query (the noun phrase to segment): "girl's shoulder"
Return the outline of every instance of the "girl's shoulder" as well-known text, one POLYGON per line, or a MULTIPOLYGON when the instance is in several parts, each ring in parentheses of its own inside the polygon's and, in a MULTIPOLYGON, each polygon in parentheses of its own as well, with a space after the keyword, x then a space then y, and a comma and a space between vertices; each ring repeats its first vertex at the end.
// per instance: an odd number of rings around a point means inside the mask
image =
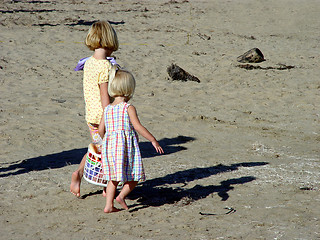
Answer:
POLYGON ((125 102, 124 105, 128 110, 129 107, 134 108, 135 108, 133 105, 127 102, 125 102))
POLYGON ((126 104, 126 108, 127 112, 129 115, 135 113, 136 115, 136 111, 137 111, 134 105, 127 103, 126 104))
POLYGON ((111 68, 112 65, 110 61, 106 59, 97 59, 92 56, 86 61, 86 64, 91 65, 93 67, 100 68, 102 69, 109 68, 107 69, 111 68))
POLYGON ((105 108, 127 108, 131 106, 133 107, 134 106, 129 103, 125 102, 120 102, 122 103, 112 104, 112 103, 106 106, 108 107, 105 108))

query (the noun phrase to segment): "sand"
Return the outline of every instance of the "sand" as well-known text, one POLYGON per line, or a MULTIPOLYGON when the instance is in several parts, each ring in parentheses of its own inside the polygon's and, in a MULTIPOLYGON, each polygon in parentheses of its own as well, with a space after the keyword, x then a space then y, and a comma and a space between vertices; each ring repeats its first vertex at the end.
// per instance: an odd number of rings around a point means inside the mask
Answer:
POLYGON ((0 4, 0 84, 1 88, 0 123, 0 239, 233 239, 320 239, 320 169, 319 165, 320 63, 320 4, 318 0, 222 1, 181 1, 92 1, 87 0, 59 1, 15 1, 3 0, 0 4), (74 197, 69 191, 71 174, 77 167, 90 141, 85 120, 82 86, 82 72, 72 71, 78 60, 92 54, 83 43, 87 30, 92 22, 99 19, 112 21, 120 42, 120 50, 114 53, 119 64, 132 72, 137 79, 137 90, 131 102, 136 106, 141 122, 156 136, 166 153, 162 156, 155 154, 150 143, 141 138, 141 148, 148 181, 138 185, 127 201, 131 210, 112 214, 103 214, 105 202, 101 188, 82 181, 81 198, 74 197), (266 62, 253 64, 257 69, 247 70, 238 66, 237 57, 255 46, 263 52, 266 62), (166 68, 173 63, 200 79, 200 83, 189 81, 171 81, 166 68), (294 68, 278 70, 282 66, 291 66, 294 68))

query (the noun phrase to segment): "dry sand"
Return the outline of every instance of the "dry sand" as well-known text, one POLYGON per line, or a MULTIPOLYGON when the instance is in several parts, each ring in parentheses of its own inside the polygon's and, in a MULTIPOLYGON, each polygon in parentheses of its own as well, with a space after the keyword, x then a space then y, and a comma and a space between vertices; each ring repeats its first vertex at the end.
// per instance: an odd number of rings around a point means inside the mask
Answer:
POLYGON ((320 62, 320 2, 316 0, 304 0, 182 1, 96 1, 90 0, 54 1, 0 0, 0 84, 1 88, 0 123, 0 216, 0 239, 232 239, 320 239, 320 170, 319 166, 320 62), (137 187, 128 200, 131 210, 112 214, 103 214, 105 201, 101 194, 101 188, 83 181, 80 200, 69 193, 70 175, 76 169, 89 141, 88 131, 84 117, 84 105, 82 89, 82 72, 72 71, 78 60, 92 54, 82 43, 90 24, 99 19, 113 21, 122 47, 115 54, 119 64, 133 72, 137 81, 136 93, 132 102, 137 108, 142 122, 160 141, 167 154, 162 156, 155 155, 150 145, 142 138, 141 145, 148 180, 137 187), (237 67, 236 57, 257 46, 265 55, 266 61, 255 65, 262 69, 247 70, 237 67), (201 83, 168 80, 167 68, 173 62, 200 79, 201 83), (280 66, 295 66, 287 70, 270 69, 280 66))

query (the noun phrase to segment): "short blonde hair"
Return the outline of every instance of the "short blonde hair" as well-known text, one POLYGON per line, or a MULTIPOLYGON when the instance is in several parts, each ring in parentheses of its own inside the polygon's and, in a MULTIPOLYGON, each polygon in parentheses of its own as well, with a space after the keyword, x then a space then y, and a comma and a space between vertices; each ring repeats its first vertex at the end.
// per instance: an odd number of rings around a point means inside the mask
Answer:
POLYGON ((134 93, 135 89, 135 85, 136 85, 134 77, 129 71, 119 69, 118 71, 116 66, 113 66, 109 74, 108 90, 109 96, 113 98, 118 96, 122 96, 126 98, 126 101, 130 100, 132 97, 134 93))
POLYGON ((119 44, 116 32, 115 31, 112 27, 110 23, 105 21, 99 21, 94 23, 93 23, 90 28, 86 37, 85 42, 86 46, 91 50, 94 50, 100 48, 106 48, 111 50, 114 51, 118 50, 119 44))

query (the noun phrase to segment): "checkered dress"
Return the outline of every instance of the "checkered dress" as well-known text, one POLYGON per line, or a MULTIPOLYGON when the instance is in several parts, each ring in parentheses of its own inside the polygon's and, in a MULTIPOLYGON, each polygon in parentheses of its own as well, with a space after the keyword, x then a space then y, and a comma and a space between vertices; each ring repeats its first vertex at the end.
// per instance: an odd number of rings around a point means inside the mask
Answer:
POLYGON ((129 116, 127 111, 129 104, 125 102, 115 105, 109 105, 105 108, 104 115, 106 133, 103 140, 102 153, 102 162, 105 179, 108 180, 124 182, 131 181, 145 181, 145 175, 138 142, 138 137, 129 119, 129 116))

